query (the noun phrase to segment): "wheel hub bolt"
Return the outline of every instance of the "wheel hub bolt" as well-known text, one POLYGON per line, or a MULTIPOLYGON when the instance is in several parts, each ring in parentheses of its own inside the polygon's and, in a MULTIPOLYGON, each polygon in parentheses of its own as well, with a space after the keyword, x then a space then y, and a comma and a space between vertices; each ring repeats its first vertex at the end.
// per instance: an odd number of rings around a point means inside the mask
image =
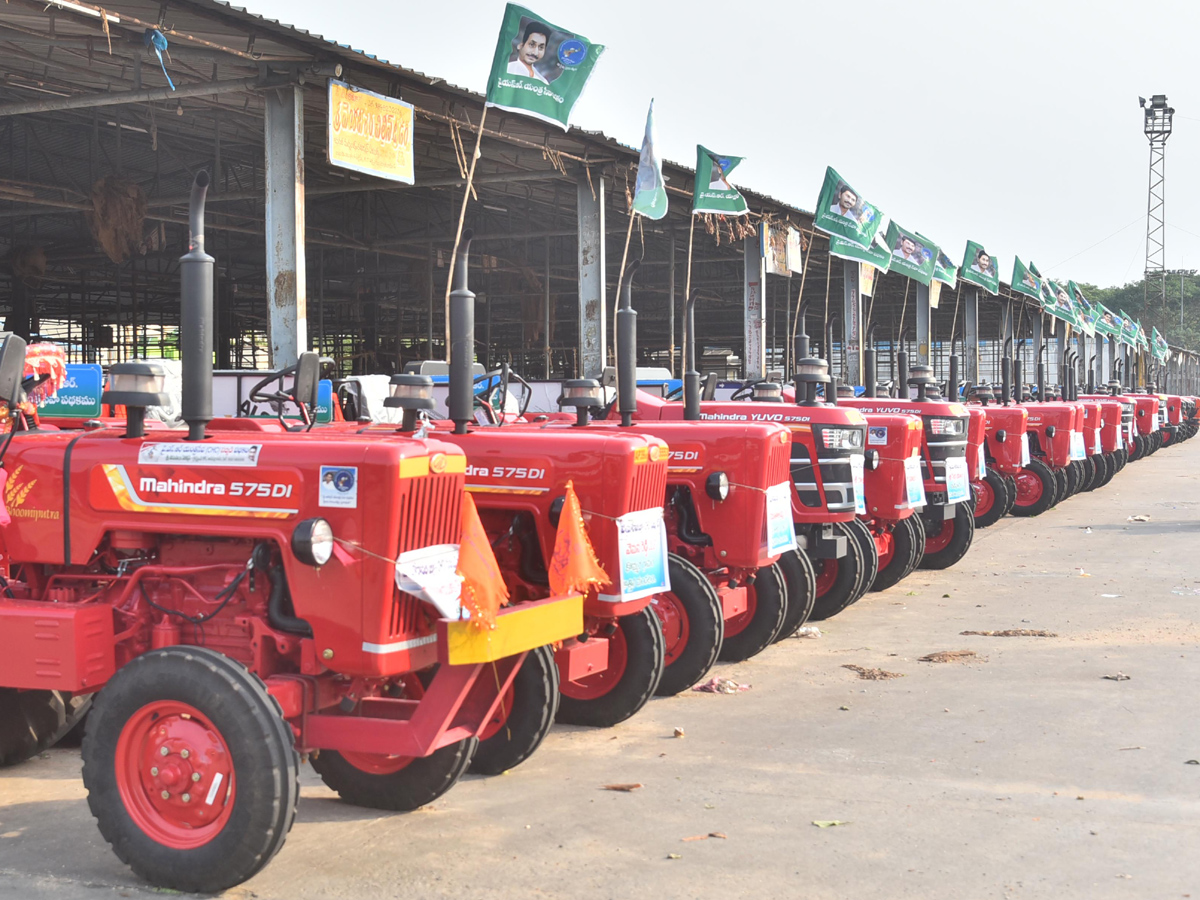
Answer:
POLYGON ((159 771, 158 767, 151 767, 150 774, 155 777, 159 776, 159 771))
POLYGON ((190 779, 194 782, 199 782, 201 779, 201 775, 197 772, 193 772, 190 779))
POLYGON ((190 753, 188 750, 184 749, 185 750, 182 750, 180 755, 184 759, 188 759, 190 755, 190 753))
POLYGON ((169 753, 169 752, 168 748, 164 746, 160 750, 160 755, 166 757, 169 753))
POLYGON ((190 793, 182 793, 181 798, 182 802, 186 803, 190 802, 190 793))
POLYGON ((161 794, 162 799, 166 800, 170 798, 170 794, 169 791, 163 790, 161 794))

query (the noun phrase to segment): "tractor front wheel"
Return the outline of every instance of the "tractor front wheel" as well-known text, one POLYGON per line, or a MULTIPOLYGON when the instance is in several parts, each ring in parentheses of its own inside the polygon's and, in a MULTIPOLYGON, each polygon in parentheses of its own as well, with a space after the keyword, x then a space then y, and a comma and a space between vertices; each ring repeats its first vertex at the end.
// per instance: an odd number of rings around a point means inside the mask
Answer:
POLYGON ((811 616, 816 597, 816 577, 811 563, 806 555, 797 549, 783 553, 777 563, 784 577, 787 591, 787 611, 782 625, 775 639, 776 642, 793 635, 811 616))
POLYGON ((969 549, 973 540, 975 529, 975 520, 967 503, 957 503, 954 518, 942 521, 940 529, 935 533, 926 533, 925 551, 920 563, 920 568, 938 570, 949 568, 961 560, 969 549))
POLYGON ((726 626, 723 619, 720 599, 711 582, 695 565, 675 554, 669 554, 668 563, 671 592, 654 596, 651 606, 659 620, 664 637, 665 668, 655 692, 659 696, 672 696, 691 687, 705 677, 717 659, 723 645, 726 626))
POLYGON ((1020 517, 1030 517, 1040 515, 1053 505, 1057 492, 1057 485, 1054 473, 1042 460, 1034 459, 1017 474, 1016 479, 1017 497, 1010 514, 1020 517))
POLYGON ((90 708, 93 695, 86 694, 75 697, 60 691, 38 690, 19 691, 11 688, 0 688, 0 767, 11 765, 24 761, 53 746, 83 719, 90 708))
POLYGON ((283 845, 294 818, 299 792, 299 764, 291 730, 261 681, 233 659, 206 648, 176 646, 144 653, 119 669, 97 697, 82 746, 83 774, 90 808, 105 839, 138 876, 158 887, 184 892, 217 893, 245 881, 259 871, 283 845))
POLYGON ((1003 515, 1009 515, 1012 511, 1017 499, 1017 483, 1015 477, 1007 474, 1003 476, 1005 486, 1007 493, 1007 497, 1005 502, 1003 515))
POLYGON ((847 551, 845 555, 835 559, 821 558, 814 561, 813 567, 816 578, 816 597, 810 619, 819 621, 827 619, 843 610, 858 597, 856 591, 865 565, 859 543, 837 523, 835 527, 840 529, 847 538, 847 551))
POLYGON ((725 623, 725 638, 719 657, 723 662, 740 662, 756 655, 772 643, 780 631, 788 611, 788 594, 784 577, 777 564, 758 569, 752 584, 747 585, 748 606, 746 611, 725 623))
POLYGON ((998 521, 1004 514, 1007 503, 1007 489, 1002 475, 990 468, 982 480, 969 482, 976 499, 974 514, 976 528, 988 527, 998 521))
POLYGON ((861 520, 856 518, 844 524, 848 534, 853 537, 858 544, 863 558, 863 566, 861 580, 852 602, 857 602, 871 587, 878 572, 879 564, 878 549, 873 535, 867 525, 861 520))
POLYGON ((923 552, 924 542, 924 533, 918 526, 920 516, 915 514, 895 523, 890 532, 890 552, 884 557, 880 557, 880 567, 871 588, 873 592, 883 591, 895 585, 912 571, 923 552))
POLYGON ((356 806, 392 811, 411 811, 431 802, 441 796, 453 786, 470 765, 479 739, 473 737, 441 747, 428 756, 422 757, 324 750, 311 756, 311 763, 326 785, 339 794, 342 799, 356 806))
POLYGON ((469 768, 473 774, 496 775, 515 767, 530 757, 549 732, 559 705, 559 672, 550 647, 538 647, 528 653, 498 708, 485 725, 469 768))
POLYGON ((635 613, 618 617, 609 640, 608 668, 575 681, 564 681, 561 685, 562 695, 556 721, 566 724, 611 727, 631 717, 647 703, 657 688, 662 676, 665 662, 664 637, 659 618, 651 608, 647 607, 635 613))

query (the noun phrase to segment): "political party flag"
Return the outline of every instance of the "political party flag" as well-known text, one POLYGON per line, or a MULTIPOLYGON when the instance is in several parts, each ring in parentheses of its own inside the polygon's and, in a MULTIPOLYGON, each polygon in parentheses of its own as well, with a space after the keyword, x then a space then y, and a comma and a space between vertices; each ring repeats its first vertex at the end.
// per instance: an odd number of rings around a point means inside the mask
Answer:
POLYGON ((925 286, 929 286, 934 274, 934 261, 938 248, 915 232, 910 232, 897 225, 893 219, 889 226, 886 241, 891 257, 891 270, 915 279, 925 286))
POLYGON ((555 543, 548 571, 549 586, 552 594, 558 595, 576 592, 586 593, 592 586, 600 587, 612 582, 601 566, 596 556, 588 534, 577 495, 573 488, 573 482, 569 480, 566 486, 564 503, 556 533, 555 543))
POLYGON ((463 606, 470 614, 471 620, 482 627, 495 628, 497 613, 502 605, 507 605, 509 594, 490 543, 470 492, 464 492, 462 506, 462 533, 459 548, 459 557, 456 572, 463 579, 461 589, 463 606))
POLYGON ((889 269, 892 258, 888 249, 877 241, 872 241, 869 247, 864 248, 850 241, 835 235, 830 235, 830 254, 837 257, 869 264, 878 269, 880 274, 886 273, 889 269))
POLYGON ((506 6, 486 91, 486 105, 530 116, 567 130, 571 113, 605 47, 550 23, 525 8, 510 3, 506 6))
POLYGON ((864 248, 869 247, 882 226, 883 216, 878 209, 863 199, 832 167, 828 167, 818 200, 814 223, 815 227, 831 235, 837 235, 864 248))
POLYGON ((1096 323, 1096 331, 1104 337, 1115 338, 1119 339, 1121 332, 1121 324, 1119 318, 1098 301, 1092 304, 1097 314, 1096 323))
POLYGON ((995 296, 999 291, 999 282, 998 267, 995 259, 977 242, 968 240, 964 251, 963 262, 960 276, 963 281, 983 288, 995 296))
POLYGON ((1019 257, 1014 257, 1014 267, 1010 285, 1012 290, 1025 295, 1041 303, 1041 281, 1032 270, 1020 261, 1019 257))
POLYGON ((633 203, 633 211, 651 219, 658 220, 666 215, 668 206, 661 160, 656 147, 657 141, 657 132, 654 120, 653 100, 651 100, 646 122, 645 131, 638 164, 633 203))
POLYGON ((1121 338, 1123 342, 1132 347, 1137 347, 1136 332, 1136 326, 1131 316, 1121 308, 1120 315, 1122 320, 1121 333, 1121 338))
POLYGON ((934 262, 933 279, 944 284, 951 289, 955 288, 959 269, 941 249, 937 248, 934 254, 934 262))
POLYGON ((1085 296, 1080 288, 1073 280, 1069 280, 1067 284, 1068 291, 1074 303, 1077 314, 1080 320, 1080 324, 1085 333, 1090 337, 1094 337, 1097 329, 1097 310, 1085 296))
POLYGON ((693 214, 708 213, 739 216, 748 213, 748 207, 745 200, 738 190, 734 188, 728 178, 744 158, 719 155, 697 144, 697 159, 693 199, 693 214))
POLYGON ((1067 289, 1050 280, 1044 280, 1043 285, 1043 308, 1051 315, 1062 320, 1075 327, 1080 327, 1081 323, 1067 289))
POLYGON ((1147 334, 1144 329, 1139 320, 1136 323, 1136 340, 1143 350, 1149 351, 1150 346, 1147 334))
POLYGON ((1158 332, 1156 327, 1152 326, 1153 355, 1161 362, 1166 362, 1170 352, 1168 343, 1162 335, 1158 332))

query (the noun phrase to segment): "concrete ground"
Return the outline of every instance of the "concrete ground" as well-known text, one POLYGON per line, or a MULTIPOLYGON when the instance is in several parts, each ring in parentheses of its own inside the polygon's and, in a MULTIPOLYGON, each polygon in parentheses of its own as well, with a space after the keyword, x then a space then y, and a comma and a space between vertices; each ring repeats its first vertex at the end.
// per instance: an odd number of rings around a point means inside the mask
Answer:
MULTIPOLYGON (((744 664, 718 666, 718 674, 753 686, 734 695, 693 693, 657 701, 621 727, 605 731, 557 727, 533 760, 504 777, 467 778, 432 806, 408 815, 383 815, 342 804, 307 767, 297 823, 281 853, 258 877, 225 896, 275 898, 709 897, 898 898, 1180 898, 1200 894, 1200 764, 1200 718, 1195 713, 1200 687, 1200 569, 1197 565, 1200 501, 1199 440, 1127 467, 1105 490, 1076 497, 1035 520, 1007 519, 978 534, 972 552, 948 573, 919 573, 821 625, 820 639, 791 639, 744 664), (1053 637, 969 636, 963 630, 1044 629, 1053 637), (978 654, 967 662, 921 662, 930 652, 964 650, 978 654), (903 678, 863 681, 846 665, 885 669, 903 678), (631 794, 602 790, 610 783, 642 783, 631 794)), ((85 804, 78 751, 57 750, 0 775, 0 898, 149 896, 101 840, 85 804)))

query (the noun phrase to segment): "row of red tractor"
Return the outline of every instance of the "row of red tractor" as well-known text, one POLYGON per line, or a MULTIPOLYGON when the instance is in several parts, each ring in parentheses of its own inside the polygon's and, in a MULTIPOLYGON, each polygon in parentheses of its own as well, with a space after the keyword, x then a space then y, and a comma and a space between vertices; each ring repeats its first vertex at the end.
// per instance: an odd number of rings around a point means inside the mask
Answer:
POLYGON ((1078 397, 1068 384, 1064 400, 1014 403, 1008 396, 1008 364, 999 397, 977 388, 967 403, 915 365, 908 380, 915 397, 877 398, 869 359, 867 397, 839 400, 827 362, 799 353, 791 386, 751 382, 725 400, 713 399, 690 358, 679 400, 638 389, 631 266, 621 286, 615 392, 585 378, 558 385, 555 409, 531 412, 532 387, 508 372, 478 376, 473 367, 474 295, 467 288, 469 236, 460 252, 449 310, 452 342, 446 387, 423 374, 392 375, 375 409, 361 379, 339 385, 333 423, 316 425, 319 361, 314 353, 257 382, 229 415, 213 415, 212 258, 204 253, 202 173, 194 184, 189 252, 181 259, 183 393, 166 393, 163 368, 151 361, 109 367, 105 415, 97 419, 43 419, 24 397, 38 379, 26 376, 25 343, 11 334, 0 344, 0 763, 17 763, 82 730, 83 777, 101 834, 133 871, 156 886, 189 891, 219 891, 255 875, 281 848, 296 814, 303 758, 349 803, 408 811, 437 798, 467 770, 492 775, 516 767, 537 749, 554 722, 610 727, 636 714, 654 696, 676 695, 708 678, 717 660, 742 661, 917 570, 954 566, 968 552, 975 531, 1007 514, 1037 515, 1076 492, 1105 485, 1127 463, 1196 434, 1196 399, 1135 392, 1078 397), (152 411, 180 403, 182 427, 161 423, 152 411))

